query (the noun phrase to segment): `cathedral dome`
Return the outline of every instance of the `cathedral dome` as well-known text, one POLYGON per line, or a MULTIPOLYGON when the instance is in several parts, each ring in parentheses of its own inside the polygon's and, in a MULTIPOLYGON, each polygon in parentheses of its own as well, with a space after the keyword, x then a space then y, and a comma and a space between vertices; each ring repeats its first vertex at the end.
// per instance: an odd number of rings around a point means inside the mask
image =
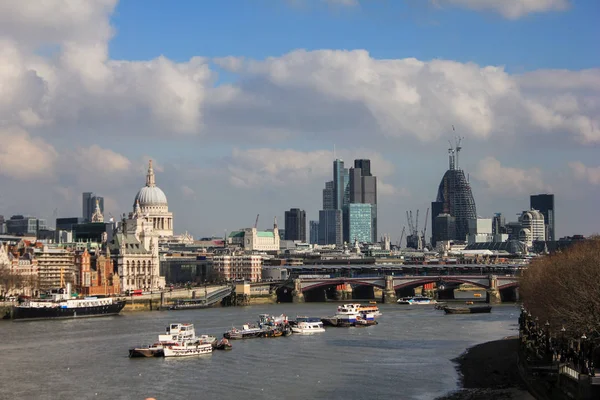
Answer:
POLYGON ((140 189, 137 194, 134 201, 134 205, 139 201, 140 207, 153 206, 164 206, 168 205, 166 196, 162 190, 156 186, 149 187, 147 186, 140 189))
POLYGON ((134 200, 134 209, 138 201, 141 208, 146 208, 144 207, 166 206, 168 205, 166 196, 160 188, 156 186, 155 181, 155 177, 152 165, 152 161, 150 159, 146 182, 146 186, 141 188, 138 192, 134 200))

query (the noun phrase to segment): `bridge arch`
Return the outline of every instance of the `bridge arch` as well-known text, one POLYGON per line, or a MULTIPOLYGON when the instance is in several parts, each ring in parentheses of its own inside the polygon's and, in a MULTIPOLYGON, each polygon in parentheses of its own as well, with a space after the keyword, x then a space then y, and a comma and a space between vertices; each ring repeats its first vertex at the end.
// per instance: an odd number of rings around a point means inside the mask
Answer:
POLYGON ((489 289, 489 282, 487 285, 482 283, 471 280, 467 278, 454 277, 450 276, 437 276, 433 277, 424 277, 421 279, 408 281, 393 285, 395 290, 406 288, 415 287, 421 286, 429 283, 448 282, 458 283, 465 284, 469 284, 480 287, 484 289, 489 289))
POLYGON ((357 280, 356 278, 350 279, 345 279, 342 278, 338 279, 333 279, 316 282, 310 284, 302 287, 303 292, 315 289, 321 287, 326 287, 339 285, 344 284, 349 284, 357 286, 361 285, 364 286, 369 286, 383 289, 385 285, 379 284, 365 280, 357 280))

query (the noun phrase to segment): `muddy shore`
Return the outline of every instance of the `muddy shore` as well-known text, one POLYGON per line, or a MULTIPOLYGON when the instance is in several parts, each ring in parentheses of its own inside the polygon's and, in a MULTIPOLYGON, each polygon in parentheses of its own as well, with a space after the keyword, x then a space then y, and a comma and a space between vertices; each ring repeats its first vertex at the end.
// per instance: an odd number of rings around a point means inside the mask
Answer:
POLYGON ((436 400, 487 400, 491 399, 506 400, 536 400, 533 396, 529 394, 519 374, 517 363, 518 339, 513 337, 480 344, 468 349, 465 353, 453 360, 458 364, 457 369, 459 373, 462 389, 439 398, 436 400))

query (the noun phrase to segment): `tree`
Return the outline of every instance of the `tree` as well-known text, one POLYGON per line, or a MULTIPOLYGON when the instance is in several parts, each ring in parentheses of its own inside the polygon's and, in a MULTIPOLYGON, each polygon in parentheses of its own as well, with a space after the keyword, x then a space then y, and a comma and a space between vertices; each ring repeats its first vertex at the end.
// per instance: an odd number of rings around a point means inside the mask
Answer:
POLYGON ((20 274, 16 274, 11 271, 9 264, 0 264, 0 292, 7 294, 13 290, 22 286, 23 282, 23 278, 20 274))
POLYGON ((555 332, 564 327, 568 335, 572 337, 579 337, 583 334, 596 338, 600 337, 600 240, 598 236, 574 245, 562 252, 534 261, 525 272, 520 286, 525 308, 535 317, 539 317, 540 323, 548 321, 555 332))

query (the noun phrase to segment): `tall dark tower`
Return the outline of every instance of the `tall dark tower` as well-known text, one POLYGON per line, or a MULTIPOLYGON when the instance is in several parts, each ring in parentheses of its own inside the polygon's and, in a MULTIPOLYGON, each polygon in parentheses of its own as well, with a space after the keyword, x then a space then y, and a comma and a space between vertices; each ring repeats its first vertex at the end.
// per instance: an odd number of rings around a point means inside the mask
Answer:
POLYGON ((540 211, 544 216, 544 221, 546 229, 546 237, 548 241, 555 241, 555 221, 554 198, 554 194, 539 194, 537 195, 530 195, 530 209, 534 209, 540 211))
MULTIPOLYGON (((468 233, 468 219, 477 219, 476 208, 470 185, 465 176, 464 172, 459 166, 459 154, 462 148, 460 145, 462 138, 458 138, 454 148, 451 143, 449 150, 449 168, 444 175, 438 189, 436 202, 441 209, 441 213, 448 214, 455 218, 455 233, 449 232, 449 239, 465 241, 468 233)), ((432 218, 437 217, 432 212, 432 218)))

